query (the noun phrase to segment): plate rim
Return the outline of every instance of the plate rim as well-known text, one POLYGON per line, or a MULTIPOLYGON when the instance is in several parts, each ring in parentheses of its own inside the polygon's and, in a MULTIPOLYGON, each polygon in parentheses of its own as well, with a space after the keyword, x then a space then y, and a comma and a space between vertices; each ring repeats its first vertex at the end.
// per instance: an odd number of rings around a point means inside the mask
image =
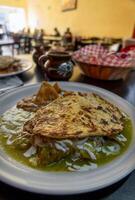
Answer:
POLYGON ((5 78, 6 77, 18 75, 29 70, 33 67, 33 63, 28 59, 21 59, 21 61, 23 61, 27 62, 27 66, 24 68, 18 71, 16 71, 9 73, 0 74, 0 78, 5 78))

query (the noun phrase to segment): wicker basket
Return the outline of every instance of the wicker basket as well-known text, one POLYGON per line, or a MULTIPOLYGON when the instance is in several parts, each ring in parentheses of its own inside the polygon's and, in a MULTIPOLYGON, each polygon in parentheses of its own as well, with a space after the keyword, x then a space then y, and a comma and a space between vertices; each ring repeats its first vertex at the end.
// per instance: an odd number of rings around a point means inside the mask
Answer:
POLYGON ((84 63, 77 61, 75 61, 78 65, 83 73, 87 76, 93 78, 103 80, 114 80, 125 79, 129 73, 133 68, 134 67, 126 67, 106 66, 96 65, 84 63))

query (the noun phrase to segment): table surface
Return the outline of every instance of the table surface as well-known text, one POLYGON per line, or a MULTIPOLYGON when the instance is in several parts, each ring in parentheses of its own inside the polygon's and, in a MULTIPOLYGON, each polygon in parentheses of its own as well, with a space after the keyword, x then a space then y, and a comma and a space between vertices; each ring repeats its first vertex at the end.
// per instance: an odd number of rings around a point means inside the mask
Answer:
MULTIPOLYGON (((92 199, 117 200, 134 200, 135 198, 135 170, 129 177, 114 185, 110 187, 100 191, 98 191, 95 193, 89 193, 80 195, 70 196, 62 197, 64 196, 56 196, 58 197, 51 196, 39 195, 19 190, 0 182, 0 200, 13 200, 17 199, 24 200, 34 200, 39 199, 37 200, 43 199, 50 200, 55 198, 56 200, 59 199, 72 199, 77 200, 92 199)), ((125 81, 121 80, 115 81, 101 81, 92 79, 83 75, 77 66, 75 66, 73 75, 70 81, 85 83, 101 87, 106 89, 119 95, 128 101, 132 104, 135 105, 135 71, 132 71, 125 81)), ((22 81, 26 84, 31 84, 39 82, 45 80, 43 73, 34 65, 33 64, 33 68, 19 76, 22 81)), ((31 56, 27 56, 27 58, 31 59, 31 56)))
POLYGON ((14 40, 10 39, 5 39, 7 40, 1 40, 0 42, 0 46, 9 45, 13 45, 15 43, 14 40))
POLYGON ((52 36, 44 36, 44 40, 50 40, 55 41, 59 41, 63 38, 60 36, 61 37, 52 36))

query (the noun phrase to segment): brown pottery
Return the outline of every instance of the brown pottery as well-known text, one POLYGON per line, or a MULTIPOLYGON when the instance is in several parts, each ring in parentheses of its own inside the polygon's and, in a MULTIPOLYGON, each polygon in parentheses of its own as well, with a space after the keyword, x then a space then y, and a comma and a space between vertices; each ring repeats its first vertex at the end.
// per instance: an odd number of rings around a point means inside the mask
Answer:
POLYGON ((72 76, 73 70, 73 65, 74 65, 71 59, 71 57, 69 53, 63 52, 54 51, 50 51, 47 55, 42 55, 39 59, 39 65, 41 65, 43 70, 46 74, 49 79, 52 80, 62 80, 66 81, 67 80, 72 76))

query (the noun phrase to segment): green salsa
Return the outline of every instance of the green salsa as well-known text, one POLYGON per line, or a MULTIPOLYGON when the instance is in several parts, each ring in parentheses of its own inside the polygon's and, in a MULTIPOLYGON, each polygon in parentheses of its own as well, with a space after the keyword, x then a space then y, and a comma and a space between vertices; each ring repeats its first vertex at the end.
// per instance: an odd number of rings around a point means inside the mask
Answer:
POLYGON ((28 144, 25 138, 18 140, 15 139, 16 137, 22 130, 24 122, 30 119, 34 116, 34 113, 29 112, 18 109, 14 107, 3 114, 0 120, 0 148, 7 153, 10 157, 23 164, 28 166, 39 170, 50 171, 82 171, 94 169, 98 167, 111 161, 124 153, 130 145, 132 137, 132 124, 130 119, 126 117, 124 124, 124 130, 120 133, 110 138, 98 136, 95 136, 80 140, 70 141, 72 140, 62 140, 53 142, 43 146, 36 149, 32 145, 28 144), (38 159, 36 158, 38 153, 38 159), (40 157, 40 162, 38 161, 40 157))

